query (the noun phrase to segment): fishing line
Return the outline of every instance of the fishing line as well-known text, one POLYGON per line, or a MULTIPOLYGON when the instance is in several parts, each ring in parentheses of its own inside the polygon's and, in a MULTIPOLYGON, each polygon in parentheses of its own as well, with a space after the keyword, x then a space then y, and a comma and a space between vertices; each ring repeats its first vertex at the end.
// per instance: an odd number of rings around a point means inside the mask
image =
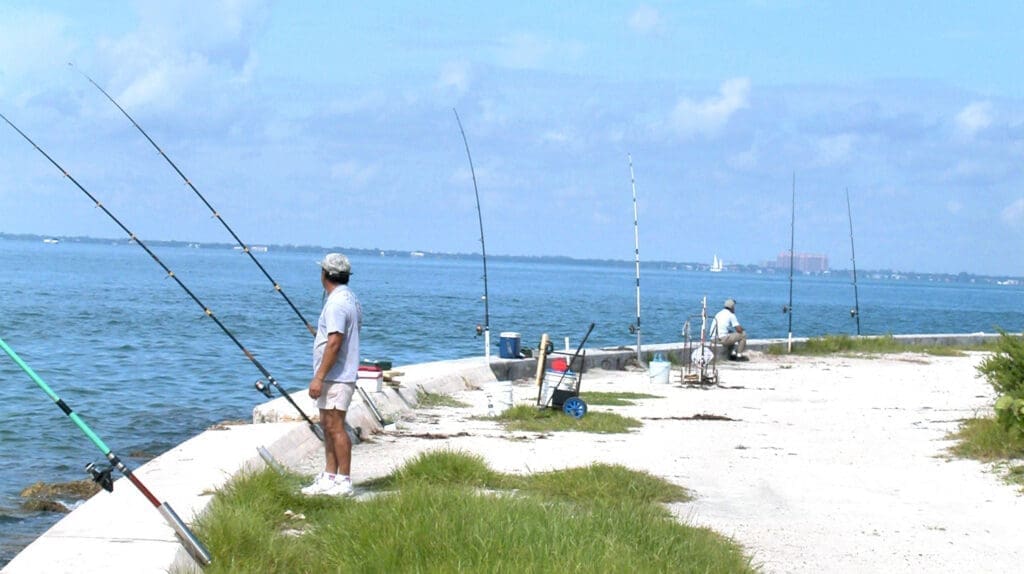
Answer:
POLYGON ((848 216, 850 231, 851 253, 851 257, 853 276, 853 283, 855 299, 855 307, 850 312, 852 317, 856 319, 857 336, 861 336, 858 289, 857 284, 857 277, 854 244, 854 239, 852 217, 852 211, 850 205, 850 198, 848 188, 846 190, 846 199, 848 210, 848 216))
POLYGON ((482 221, 482 214, 479 195, 475 173, 467 138, 456 109, 452 108, 454 113, 463 139, 467 155, 469 162, 476 200, 480 232, 480 240, 482 253, 484 293, 483 297, 484 303, 484 321, 483 326, 477 326, 477 335, 483 333, 485 338, 485 359, 490 360, 489 304, 487 273, 487 266, 486 251, 484 237, 484 229, 482 221))
POLYGON ((635 260, 636 302, 636 321, 634 325, 630 325, 630 332, 635 332, 637 339, 637 362, 642 366, 643 364, 641 352, 641 310, 640 287, 640 263, 639 250, 638 227, 638 215, 637 198, 633 166, 631 158, 631 154, 627 153, 629 165, 632 189, 634 220, 635 260))
MULTIPOLYGON (((205 315, 212 319, 223 332, 227 335, 252 363, 259 370, 272 386, 276 388, 299 413, 308 424, 313 433, 323 442, 324 438, 322 430, 314 423, 269 372, 255 357, 214 314, 182 281, 168 266, 164 264, 148 246, 130 230, 68 172, 4 115, 0 112, 0 117, 39 152, 81 191, 138 245, 185 291, 194 302, 202 308, 205 315)), ((271 397, 270 388, 261 381, 257 381, 256 388, 269 398, 271 397)))
POLYGON ((185 183, 206 206, 233 238, 246 254, 272 284, 274 288, 288 304, 293 311, 302 321, 309 332, 315 336, 316 330, 306 319, 298 308, 285 293, 280 285, 269 273, 257 259, 248 245, 244 243, 218 212, 162 149, 123 107, 105 90, 84 72, 69 62, 68 65, 77 71, 106 97, 135 127, 158 152, 182 179, 185 183))
POLYGON ((191 531, 167 502, 160 502, 152 493, 102 440, 48 385, 1 337, 0 347, 78 427, 104 455, 110 466, 101 470, 91 463, 86 466, 86 470, 99 485, 109 492, 113 491, 112 469, 116 469, 132 483, 139 491, 160 513, 169 524, 188 553, 199 563, 205 566, 211 563, 211 555, 202 543, 191 531))

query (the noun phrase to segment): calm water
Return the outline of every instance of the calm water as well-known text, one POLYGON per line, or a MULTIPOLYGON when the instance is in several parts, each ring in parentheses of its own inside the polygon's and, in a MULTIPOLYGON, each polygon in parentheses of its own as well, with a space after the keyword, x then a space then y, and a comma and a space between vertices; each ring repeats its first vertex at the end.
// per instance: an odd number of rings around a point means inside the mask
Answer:
MULTIPOLYGON (((6 340, 117 453, 134 467, 221 420, 248 419, 263 397, 251 387, 261 374, 186 294, 137 246, 0 240, 0 336, 6 340)), ((482 354, 482 340, 473 334, 483 315, 480 259, 448 260, 425 258, 353 256, 353 287, 364 304, 363 358, 388 358, 398 365, 482 354)), ((559 345, 567 335, 576 343, 591 322, 597 323, 588 347, 635 344, 627 329, 635 317, 635 282, 632 263, 601 265, 490 260, 489 265, 490 315, 495 355, 500 331, 521 332, 524 346, 536 346, 543 331, 559 345)), ((98 450, 5 355, 0 355, 0 380, 7 395, 0 408, 0 566, 61 516, 20 510, 19 490, 37 481, 58 482, 82 478, 85 463, 102 459, 98 450)), ((160 257, 287 389, 302 389, 309 378, 311 336, 247 257, 230 249, 155 248, 160 257)), ((859 282, 863 334, 993 331, 996 325, 1012 331, 1024 331, 1024 301, 1020 287, 863 280, 859 282)), ((780 275, 692 272, 644 267, 641 274, 644 342, 677 342, 686 317, 699 315, 701 297, 708 296, 711 313, 729 296, 738 299, 737 313, 753 338, 786 337, 788 319, 780 310, 788 298, 788 277, 780 275)), ((848 277, 798 277, 794 285, 794 336, 856 332, 849 311, 854 297, 848 277)), ((271 252, 257 256, 311 323, 317 318, 321 301, 317 252, 271 252)))

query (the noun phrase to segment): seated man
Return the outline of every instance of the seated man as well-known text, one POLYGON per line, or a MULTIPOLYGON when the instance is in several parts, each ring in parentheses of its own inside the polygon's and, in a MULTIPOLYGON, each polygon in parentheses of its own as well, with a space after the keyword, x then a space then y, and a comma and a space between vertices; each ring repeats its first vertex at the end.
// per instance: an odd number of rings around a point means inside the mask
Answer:
POLYGON ((730 298, 725 301, 723 309, 716 314, 712 322, 710 332, 710 339, 715 340, 729 351, 729 360, 742 361, 747 361, 748 357, 744 355, 747 336, 735 313, 735 301, 730 298))

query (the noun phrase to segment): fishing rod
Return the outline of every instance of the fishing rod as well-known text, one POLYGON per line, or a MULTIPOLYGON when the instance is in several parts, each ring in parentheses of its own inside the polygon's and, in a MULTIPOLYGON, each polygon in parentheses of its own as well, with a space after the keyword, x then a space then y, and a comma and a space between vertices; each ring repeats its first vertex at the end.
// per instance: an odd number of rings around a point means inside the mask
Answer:
POLYGON ((791 352, 793 339, 792 334, 792 317, 793 295, 794 252, 795 207, 795 172, 794 170, 792 181, 791 223, 791 241, 789 253, 789 261, 790 265, 789 274, 789 304, 783 308, 783 312, 788 314, 788 337, 787 352, 791 352))
POLYGON ((0 347, 84 433, 103 454, 109 463, 108 467, 101 470, 93 463, 89 463, 85 468, 95 482, 108 492, 113 492, 112 470, 116 469, 134 485, 139 491, 159 512, 171 527, 190 556, 203 566, 209 565, 212 560, 209 551, 191 531, 167 502, 160 502, 142 482, 103 441, 48 385, 1 337, 0 347))
POLYGON ((274 288, 283 298, 295 313, 302 321, 309 332, 315 336, 316 330, 286 294, 278 283, 269 273, 257 259, 248 245, 244 243, 218 212, 161 148, 124 108, 105 90, 84 72, 69 62, 68 65, 77 71, 104 95, 134 126, 160 154, 182 179, 185 183, 206 206, 233 238, 243 251, 252 261, 272 284, 274 288))
POLYGON ((855 307, 850 312, 851 316, 856 319, 857 335, 860 337, 861 333, 859 307, 859 302, 854 244, 853 226, 852 219, 852 211, 850 205, 850 198, 848 188, 846 190, 846 199, 848 210, 848 216, 850 231, 851 253, 851 258, 853 274, 853 283, 855 299, 855 307))
POLYGON ((453 109, 463 140, 469 162, 476 200, 480 232, 480 240, 482 253, 484 293, 483 297, 484 303, 484 324, 477 326, 477 335, 484 334, 485 356, 485 360, 490 360, 489 303, 487 276, 487 264, 482 215, 476 177, 467 138, 457 111, 454 107, 453 109))
MULTIPOLYGON (((285 293, 280 285, 269 273, 257 259, 249 245, 245 244, 219 213, 199 191, 190 180, 162 149, 123 107, 105 90, 89 76, 69 62, 68 65, 77 71, 106 97, 134 126, 160 154, 211 212, 234 239, 241 248, 243 253, 247 254, 252 261, 272 284, 274 288, 282 297, 302 322, 311 335, 316 336, 316 330, 292 301, 285 293)), ((273 398, 269 387, 258 381, 255 387, 268 398, 273 398)), ((376 406, 364 395, 371 409, 376 410, 376 406)), ((315 434, 322 439, 322 434, 318 426, 315 434)), ((351 427, 345 422, 346 431, 350 431, 351 427)), ((269 380, 271 375, 265 373, 269 380)), ((288 401, 292 402, 289 396, 288 401)))
MULTIPOLYGON (((299 413, 307 423, 314 434, 322 441, 324 440, 323 431, 314 423, 270 373, 236 337, 214 314, 183 282, 145 243, 130 230, 110 211, 104 205, 48 154, 4 115, 0 112, 0 117, 39 152, 81 191, 156 262, 188 295, 193 301, 203 309, 204 314, 213 320, 217 325, 235 344, 262 374, 272 386, 276 388, 299 413)), ((270 387, 262 381, 257 381, 255 387, 268 398, 272 397, 270 387)))
POLYGON ((627 153, 630 171, 632 191, 634 218, 635 262, 636 298, 636 323, 630 326, 630 333, 636 332, 637 340, 637 362, 643 366, 641 351, 641 314, 640 291, 640 264, 639 251, 638 228, 638 215, 637 200, 634 171, 631 158, 631 154, 627 153))

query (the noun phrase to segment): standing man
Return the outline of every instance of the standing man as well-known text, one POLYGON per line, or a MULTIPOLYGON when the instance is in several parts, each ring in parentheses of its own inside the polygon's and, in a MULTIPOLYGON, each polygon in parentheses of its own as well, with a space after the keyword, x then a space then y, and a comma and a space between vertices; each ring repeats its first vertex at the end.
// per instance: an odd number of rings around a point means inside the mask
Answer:
POLYGON ((341 253, 328 253, 320 263, 322 284, 327 297, 319 318, 313 350, 314 375, 309 385, 308 395, 316 400, 325 437, 325 468, 312 484, 302 489, 301 493, 309 495, 323 494, 350 497, 353 493, 350 475, 352 443, 345 429, 345 417, 353 396, 358 375, 359 357, 359 336, 362 320, 362 309, 358 299, 348 286, 351 268, 348 258, 341 253))
POLYGON ((715 315, 710 332, 712 340, 716 340, 729 351, 729 360, 740 361, 746 361, 750 359, 744 354, 747 336, 745 330, 739 322, 735 312, 735 302, 732 298, 725 300, 723 309, 715 315))

